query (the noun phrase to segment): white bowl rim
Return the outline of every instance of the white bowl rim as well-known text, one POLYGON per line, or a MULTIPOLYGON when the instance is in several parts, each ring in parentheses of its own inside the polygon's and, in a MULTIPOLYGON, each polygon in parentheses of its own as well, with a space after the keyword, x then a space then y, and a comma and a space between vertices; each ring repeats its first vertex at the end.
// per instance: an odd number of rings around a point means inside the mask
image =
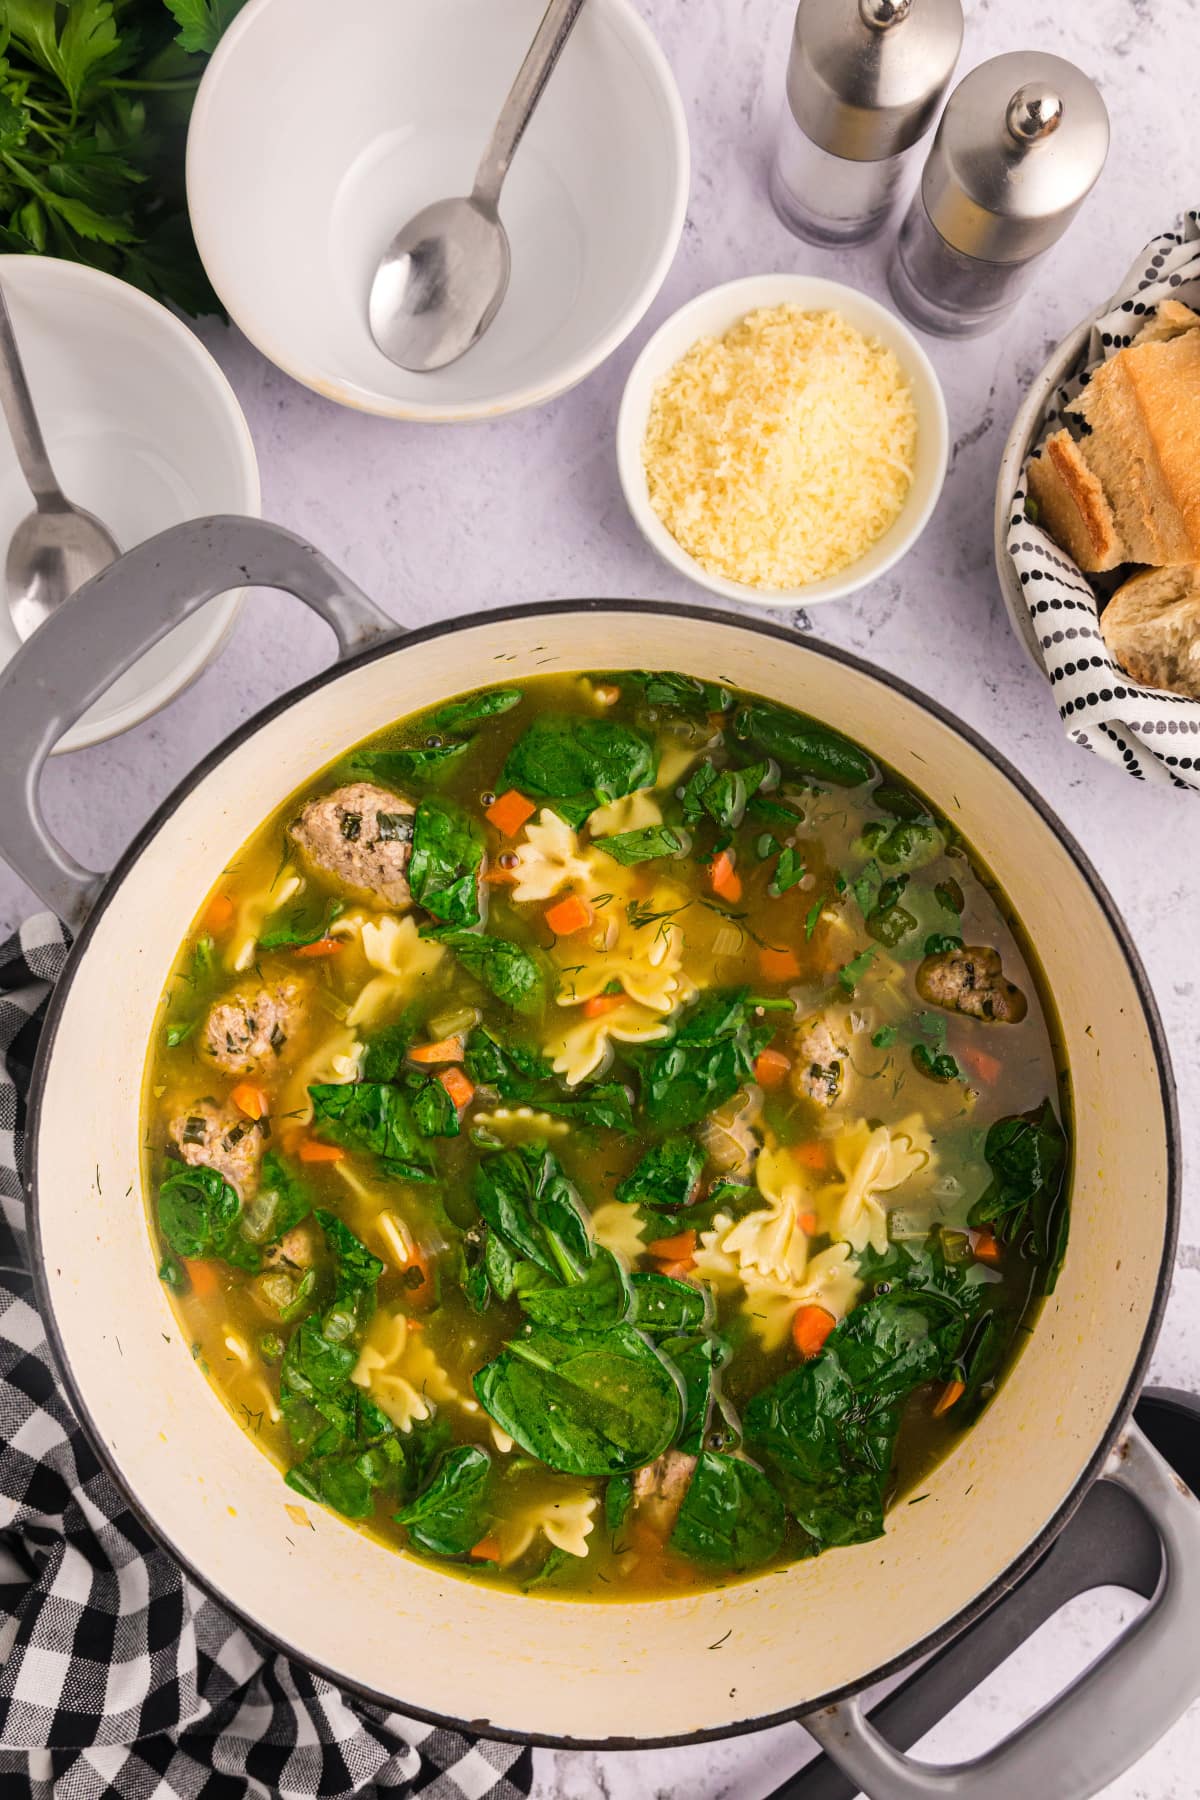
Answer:
MULTIPOLYGON (((241 489, 241 511, 254 517, 261 514, 261 478, 250 428, 231 385, 217 361, 192 329, 164 305, 136 287, 107 272, 62 258, 13 253, 0 255, 0 278, 18 288, 27 275, 35 283, 44 271, 47 279, 115 296, 131 315, 139 316, 152 328, 166 332, 182 356, 190 359, 209 384, 233 431, 237 446, 237 473, 241 489)), ((156 714, 194 682, 215 659, 229 639, 245 597, 245 589, 234 589, 209 604, 210 628, 168 674, 148 686, 100 721, 76 723, 53 748, 54 755, 92 747, 118 736, 156 714)))
MULTIPOLYGON (((660 289, 676 254, 685 222, 690 186, 690 143, 683 104, 672 69, 654 35, 630 0, 604 0, 618 31, 623 31, 648 71, 665 106, 675 160, 673 201, 668 227, 651 270, 614 325, 585 352, 571 359, 554 378, 511 389, 484 403, 469 401, 430 403, 403 401, 335 380, 287 354, 273 342, 267 324, 236 309, 228 295, 212 282, 232 320, 255 347, 286 375, 328 399, 367 414, 413 423, 466 423, 495 418, 543 404, 574 387, 608 359, 638 324, 660 289)), ((187 139, 186 180, 189 212, 200 257, 208 270, 206 246, 214 241, 204 203, 199 151, 194 149, 205 129, 217 82, 242 37, 275 0, 250 0, 225 32, 204 73, 193 104, 187 139)))
POLYGON ((647 542, 662 558, 690 580, 726 598, 757 607, 790 610, 844 598, 884 576, 911 549, 927 525, 942 493, 949 448, 949 421, 942 385, 928 354, 904 321, 875 297, 851 285, 825 277, 783 271, 748 275, 702 290, 664 319, 643 347, 628 375, 618 414, 616 444, 619 479, 629 510, 647 542), (867 573, 858 572, 866 555, 830 577, 792 589, 762 589, 707 571, 681 547, 650 507, 640 456, 645 416, 635 419, 635 391, 662 338, 686 323, 718 297, 739 304, 746 313, 759 305, 782 304, 790 300, 834 309, 848 298, 874 318, 903 345, 903 357, 926 378, 933 401, 932 418, 921 423, 935 432, 936 465, 941 471, 928 496, 884 558, 867 573))

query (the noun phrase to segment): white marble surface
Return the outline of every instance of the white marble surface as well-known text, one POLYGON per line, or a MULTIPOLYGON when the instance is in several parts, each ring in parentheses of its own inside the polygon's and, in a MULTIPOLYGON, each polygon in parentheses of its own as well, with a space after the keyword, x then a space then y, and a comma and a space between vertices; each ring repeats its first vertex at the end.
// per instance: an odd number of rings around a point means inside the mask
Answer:
MULTIPOLYGON (((849 279, 882 296, 886 245, 837 256, 800 246, 777 224, 764 195, 764 162, 779 99, 790 18, 789 0, 641 0, 676 70, 692 133, 694 172, 686 235, 663 292, 635 337, 582 387, 539 412, 478 427, 407 427, 344 412, 288 381, 233 332, 209 325, 203 333, 237 388, 259 449, 267 514, 309 536, 402 621, 424 622, 515 600, 554 596, 703 597, 651 557, 624 511, 611 446, 621 384, 639 344, 666 311, 709 284, 751 271, 802 269, 849 279)), ((1038 0, 969 0, 963 68, 998 51, 1030 46, 1069 55, 1099 79, 1113 119, 1114 153, 1095 195, 1028 298, 1000 332, 973 342, 929 346, 947 392, 955 449, 944 498, 924 541, 890 577, 854 599, 813 612, 811 630, 903 676, 965 716, 1022 766, 1090 852, 1130 922, 1145 958, 1172 1038, 1187 1141, 1200 1108, 1196 944, 1200 907, 1200 800, 1168 791, 1148 792, 1066 743, 1047 690, 1010 634, 991 565, 991 495, 1003 437, 1026 380, 1073 321, 1110 290, 1142 241, 1200 195, 1195 156, 1194 51, 1200 30, 1196 0, 1101 0, 1050 9, 1038 0)), ((202 754, 252 710, 322 664, 329 651, 322 629, 290 601, 254 595, 222 659, 167 712, 112 744, 57 762, 46 780, 48 812, 66 842, 95 867, 110 863, 134 829, 202 754)), ((764 1797, 804 1754, 805 1736, 793 1726, 714 1747, 610 1756, 539 1754, 539 1800, 764 1797)), ((1079 1603, 933 1734, 927 1749, 940 1760, 975 1753, 1034 1707, 1070 1668, 1083 1666, 1130 1607, 1128 1597, 1098 1596, 1079 1603)), ((1155 1380, 1194 1388, 1200 1381, 1200 1201, 1188 1203, 1171 1304, 1153 1365, 1155 1380)), ((1200 1790, 1200 1709, 1109 1790, 1111 1800, 1193 1800, 1200 1790)), ((29 894, 0 866, 0 927, 5 929, 32 905, 29 894)))

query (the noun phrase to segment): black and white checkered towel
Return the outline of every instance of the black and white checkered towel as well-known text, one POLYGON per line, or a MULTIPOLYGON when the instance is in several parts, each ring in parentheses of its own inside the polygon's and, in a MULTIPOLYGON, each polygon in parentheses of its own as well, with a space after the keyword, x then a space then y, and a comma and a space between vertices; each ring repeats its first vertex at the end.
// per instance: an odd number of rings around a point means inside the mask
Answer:
POLYGON ((42 913, 0 947, 0 1794, 7 1800, 340 1800, 344 1796, 423 1796, 431 1800, 517 1800, 531 1789, 531 1751, 472 1739, 349 1699, 327 1681, 259 1645, 187 1578, 143 1528, 94 1457, 58 1385, 31 1287, 20 1176, 25 1101, 46 1001, 67 956, 68 940, 57 919, 42 913))

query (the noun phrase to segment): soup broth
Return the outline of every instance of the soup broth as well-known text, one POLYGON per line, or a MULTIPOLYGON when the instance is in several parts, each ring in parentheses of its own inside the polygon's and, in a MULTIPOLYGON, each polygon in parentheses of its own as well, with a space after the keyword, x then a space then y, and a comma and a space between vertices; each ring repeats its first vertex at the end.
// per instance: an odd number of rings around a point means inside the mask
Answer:
POLYGON ((788 708, 676 673, 550 675, 461 697, 377 735, 323 772, 265 823, 214 886, 172 970, 146 1076, 147 1193, 162 1269, 197 1361, 240 1425, 282 1469, 288 1505, 324 1504, 404 1551, 540 1596, 629 1599, 710 1586, 872 1537, 983 1409, 1055 1278, 1066 1245, 1068 1148, 1049 1003, 1001 894, 950 823, 858 746, 788 708))

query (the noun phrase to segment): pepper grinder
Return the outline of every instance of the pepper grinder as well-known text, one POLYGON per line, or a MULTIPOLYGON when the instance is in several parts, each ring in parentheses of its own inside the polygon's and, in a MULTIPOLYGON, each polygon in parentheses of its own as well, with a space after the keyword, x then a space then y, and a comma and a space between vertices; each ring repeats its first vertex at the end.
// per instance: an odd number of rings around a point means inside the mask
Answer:
POLYGON ((955 87, 941 119, 916 193, 902 224, 888 276, 892 295, 903 314, 925 331, 946 336, 976 335, 997 325, 1013 304, 1039 261, 1063 233, 1102 172, 1110 139, 1106 107, 1093 82, 1069 61, 1047 53, 1017 52, 995 57, 974 69, 955 87))
POLYGON ((926 132, 934 118, 952 74, 963 39, 962 0, 798 0, 778 138, 769 181, 771 200, 782 222, 796 235, 822 245, 860 243, 880 232, 893 210, 905 152, 926 132))

